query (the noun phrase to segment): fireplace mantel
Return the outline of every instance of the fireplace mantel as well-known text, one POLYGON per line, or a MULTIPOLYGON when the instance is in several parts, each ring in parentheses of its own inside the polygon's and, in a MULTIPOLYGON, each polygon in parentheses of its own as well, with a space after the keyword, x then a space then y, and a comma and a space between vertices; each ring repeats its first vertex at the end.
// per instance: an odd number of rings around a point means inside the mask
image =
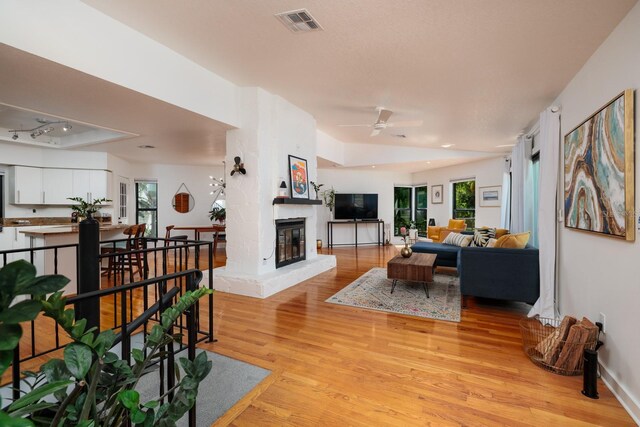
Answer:
POLYGON ((273 205, 279 204, 294 205, 321 205, 323 200, 307 199, 282 198, 281 198, 273 198, 273 205))

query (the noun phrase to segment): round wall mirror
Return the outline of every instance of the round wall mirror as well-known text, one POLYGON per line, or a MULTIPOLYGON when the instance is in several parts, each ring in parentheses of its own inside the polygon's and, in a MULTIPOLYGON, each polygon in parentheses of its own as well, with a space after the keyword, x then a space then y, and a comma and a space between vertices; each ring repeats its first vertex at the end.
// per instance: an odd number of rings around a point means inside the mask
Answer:
POLYGON ((193 210, 195 203, 195 199, 190 193, 186 192, 180 192, 175 194, 172 201, 172 205, 175 211, 179 213, 187 213, 193 210))

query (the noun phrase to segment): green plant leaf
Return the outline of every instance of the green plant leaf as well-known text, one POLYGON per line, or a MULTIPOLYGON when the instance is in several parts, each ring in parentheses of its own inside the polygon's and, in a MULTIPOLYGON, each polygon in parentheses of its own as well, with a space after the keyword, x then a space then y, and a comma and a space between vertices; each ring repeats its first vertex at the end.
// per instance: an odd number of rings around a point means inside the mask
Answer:
POLYGON ((87 321, 87 320, 83 318, 77 321, 76 322, 72 328, 71 333, 72 337, 76 339, 79 339, 84 333, 87 321))
POLYGON ((12 362, 13 358, 13 351, 11 350, 4 350, 0 351, 0 377, 6 371, 12 362))
POLYGON ((0 341, 0 351, 7 350, 13 350, 17 346, 22 335, 22 329, 20 325, 12 324, 0 324, 0 337, 3 337, 0 341))
POLYGON ((145 359, 144 354, 141 349, 132 349, 131 352, 132 355, 134 360, 139 363, 142 363, 144 360, 145 359))
POLYGON ((131 421, 135 424, 139 424, 144 423, 147 414, 136 407, 131 412, 131 421))
POLYGON ((57 403, 47 402, 36 402, 38 403, 31 404, 12 412, 11 415, 13 417, 21 417, 25 415, 30 415, 48 408, 55 407, 59 405, 57 403))
POLYGON ((111 352, 107 352, 104 357, 103 360, 105 364, 111 364, 119 360, 118 356, 115 353, 111 352))
POLYGON ((58 390, 65 389, 74 382, 70 380, 60 381, 51 383, 47 383, 33 390, 11 404, 8 409, 9 413, 16 411, 41 399, 53 393, 58 390))
MULTIPOLYGON (((116 337, 115 333, 110 328, 98 334, 93 343, 93 347, 96 352, 100 357, 104 356, 107 351, 112 347, 116 337)), ((106 361, 105 359, 105 363, 109 363, 106 361)))
POLYGON ((41 370, 45 375, 48 383, 64 380, 69 380, 71 376, 71 372, 67 368, 64 361, 59 359, 52 359, 47 362, 41 366, 41 370))
POLYGON ((92 364, 92 350, 86 345, 78 343, 71 343, 64 348, 64 358, 66 367, 77 380, 84 379, 92 364))
POLYGON ((5 265, 0 271, 0 289, 2 289, 3 293, 16 291, 21 287, 32 281, 36 274, 36 270, 34 266, 25 260, 18 260, 5 265))
POLYGON ((118 393, 118 398, 122 403, 124 407, 130 410, 137 409, 139 404, 139 397, 140 397, 138 392, 134 390, 125 390, 118 393))
POLYGON ((146 402, 143 406, 146 408, 151 408, 151 409, 155 408, 159 406, 159 401, 155 400, 151 400, 153 401, 146 402))
POLYGON ((24 300, 12 306, 0 314, 0 321, 1 321, 7 324, 16 324, 33 320, 36 318, 42 307, 42 302, 35 300, 24 300))
POLYGON ((142 423, 142 427, 153 427, 155 423, 155 411, 152 409, 148 409, 146 418, 143 424, 142 423))
POLYGON ((43 295, 59 291, 71 281, 63 275, 44 275, 33 279, 26 283, 16 288, 16 295, 30 294, 35 295, 43 295))
POLYGON ((0 410, 0 426, 7 427, 34 427, 34 423, 28 419, 22 418, 14 418, 10 416, 4 412, 0 410))

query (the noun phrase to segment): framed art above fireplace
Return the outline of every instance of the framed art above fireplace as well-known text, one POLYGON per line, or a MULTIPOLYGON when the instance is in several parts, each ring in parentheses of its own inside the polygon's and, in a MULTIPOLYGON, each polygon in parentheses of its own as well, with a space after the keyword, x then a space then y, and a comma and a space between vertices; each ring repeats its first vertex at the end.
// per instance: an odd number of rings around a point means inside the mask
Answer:
POLYGON ((295 199, 309 199, 310 195, 309 190, 309 180, 308 169, 306 160, 289 154, 289 172, 291 193, 291 197, 295 199))

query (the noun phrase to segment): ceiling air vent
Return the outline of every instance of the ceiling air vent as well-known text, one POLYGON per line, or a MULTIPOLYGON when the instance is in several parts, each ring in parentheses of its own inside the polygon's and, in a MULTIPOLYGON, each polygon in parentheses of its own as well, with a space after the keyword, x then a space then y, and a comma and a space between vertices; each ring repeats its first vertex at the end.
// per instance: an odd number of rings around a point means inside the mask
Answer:
POLYGON ((322 27, 320 25, 311 15, 306 9, 302 9, 280 13, 275 15, 287 28, 296 33, 302 32, 321 31, 322 27))

